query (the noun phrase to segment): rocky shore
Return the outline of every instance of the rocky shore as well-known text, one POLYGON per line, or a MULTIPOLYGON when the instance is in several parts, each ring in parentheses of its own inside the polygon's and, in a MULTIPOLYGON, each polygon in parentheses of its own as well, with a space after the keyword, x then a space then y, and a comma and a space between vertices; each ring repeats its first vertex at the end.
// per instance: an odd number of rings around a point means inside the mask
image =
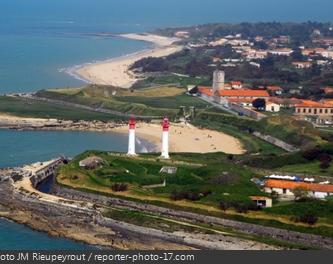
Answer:
POLYGON ((31 118, 20 117, 0 114, 0 128, 4 129, 23 130, 58 130, 93 131, 111 131, 117 127, 124 125, 121 123, 112 122, 92 121, 86 121, 82 120, 78 121, 66 120, 53 119, 31 118))
POLYGON ((0 171, 0 217, 4 217, 28 226, 36 230, 46 232, 53 236, 59 236, 68 238, 94 245, 108 248, 125 249, 153 250, 158 249, 168 250, 203 249, 215 249, 219 250, 228 249, 234 250, 249 249, 278 249, 277 247, 271 246, 261 243, 224 235, 223 234, 191 233, 181 230, 174 232, 168 232, 148 227, 140 226, 106 217, 101 214, 106 207, 112 207, 112 204, 105 205, 97 200, 74 199, 67 197, 42 193, 34 188, 30 178, 26 177, 4 175, 4 171, 0 171))

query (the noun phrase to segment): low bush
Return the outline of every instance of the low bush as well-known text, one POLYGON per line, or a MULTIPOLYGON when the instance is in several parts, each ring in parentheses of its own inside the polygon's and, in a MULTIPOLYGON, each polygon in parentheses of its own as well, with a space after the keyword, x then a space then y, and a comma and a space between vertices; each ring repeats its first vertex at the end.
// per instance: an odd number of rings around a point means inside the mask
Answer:
POLYGON ((123 183, 114 183, 113 185, 112 183, 111 189, 115 192, 123 192, 128 190, 128 185, 123 183))

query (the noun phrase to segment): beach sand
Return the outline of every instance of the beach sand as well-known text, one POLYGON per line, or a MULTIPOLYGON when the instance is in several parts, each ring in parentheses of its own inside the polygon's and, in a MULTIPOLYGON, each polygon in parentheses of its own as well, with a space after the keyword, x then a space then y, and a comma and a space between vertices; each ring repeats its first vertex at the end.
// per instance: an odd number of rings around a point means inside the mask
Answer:
POLYGON ((129 88, 140 78, 128 69, 132 64, 141 59, 148 57, 164 57, 179 51, 184 47, 172 44, 179 39, 175 38, 171 38, 149 34, 122 34, 121 37, 144 41, 153 43, 153 47, 150 49, 106 61, 85 65, 80 68, 76 69, 74 75, 77 75, 81 79, 85 80, 90 83, 104 85, 111 85, 123 88, 129 88))
MULTIPOLYGON (((169 134, 170 152, 205 153, 223 152, 229 154, 244 154, 245 150, 238 139, 226 134, 216 131, 205 129, 201 129, 188 124, 187 125, 171 124, 169 134)), ((137 136, 153 143, 157 146, 156 152, 160 150, 162 131, 160 125, 156 124, 138 123, 137 125, 136 132, 137 136)), ((112 129, 117 132, 126 133, 128 132, 128 126, 123 126, 112 129)))
MULTIPOLYGON (((230 154, 243 154, 245 151, 240 141, 236 138, 218 131, 197 128, 189 124, 184 125, 172 123, 170 129, 170 152, 184 152, 203 153, 224 152, 230 154)), ((128 132, 128 125, 119 125, 114 128, 106 125, 107 126, 96 129, 93 122, 87 122, 87 126, 79 128, 73 124, 73 126, 69 125, 65 122, 59 122, 59 120, 55 119, 30 118, 20 117, 0 113, 0 125, 11 126, 22 126, 23 130, 27 126, 33 126, 41 130, 45 129, 48 130, 75 130, 98 131, 113 132, 127 134, 128 132), (50 128, 47 126, 55 124, 59 126, 50 128)), ((136 131, 137 136, 154 144, 156 147, 155 151, 160 151, 161 137, 162 134, 161 125, 158 124, 138 123, 136 131)))

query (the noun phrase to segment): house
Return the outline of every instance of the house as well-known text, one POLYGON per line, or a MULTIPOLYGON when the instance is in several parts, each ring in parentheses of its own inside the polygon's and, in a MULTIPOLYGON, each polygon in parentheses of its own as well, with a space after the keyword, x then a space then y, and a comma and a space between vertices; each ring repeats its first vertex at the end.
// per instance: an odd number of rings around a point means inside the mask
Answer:
POLYGON ((252 196, 248 197, 255 203, 256 203, 256 205, 264 208, 268 208, 272 207, 272 199, 268 197, 262 196, 252 196))
POLYGON ((281 106, 279 104, 269 101, 266 102, 265 111, 268 112, 280 112, 281 106))
POLYGON ((267 92, 268 91, 260 90, 240 89, 238 90, 222 90, 218 91, 219 103, 223 104, 227 104, 229 99, 248 99, 253 101, 254 100, 260 98, 266 99, 267 98, 270 96, 267 92))
POLYGON ((203 86, 199 86, 198 89, 198 93, 202 98, 213 101, 214 93, 212 88, 210 87, 203 86))
POLYGON ((261 50, 257 50, 251 49, 247 51, 244 54, 248 60, 257 59, 263 59, 267 57, 268 53, 267 51, 261 50))
POLYGON ((306 117, 312 117, 316 118, 316 123, 325 124, 330 124, 333 120, 333 104, 331 104, 323 102, 319 102, 308 100, 303 100, 302 103, 298 104, 295 105, 295 115, 300 116, 306 119, 306 117))
POLYGON ((267 90, 270 94, 277 95, 281 95, 283 93, 283 89, 279 86, 267 86, 267 90))
POLYGON ((308 61, 304 62, 300 61, 294 61, 296 62, 292 62, 292 65, 298 69, 306 69, 311 67, 312 65, 312 63, 308 61))
POLYGON ((231 82, 230 83, 230 84, 233 90, 234 89, 242 89, 243 87, 242 82, 238 81, 233 81, 231 82))
POLYGON ((295 197, 294 194, 294 190, 300 188, 308 191, 308 195, 312 197, 320 199, 324 199, 328 196, 333 195, 333 185, 327 184, 312 183, 281 180, 274 180, 270 179, 265 182, 264 192, 269 193, 275 192, 283 197, 292 199, 295 197))
POLYGON ((230 98, 228 99, 227 100, 228 107, 232 106, 230 105, 232 104, 236 104, 246 108, 251 108, 253 107, 252 102, 255 100, 251 99, 247 99, 243 98, 243 99, 230 98))
POLYGON ((278 48, 280 49, 270 50, 269 53, 273 55, 284 56, 290 56, 293 52, 293 50, 288 48, 278 48))
POLYGON ((280 105, 280 107, 285 108, 294 108, 295 106, 296 105, 302 103, 303 100, 295 98, 284 98, 274 97, 270 97, 270 101, 280 105))

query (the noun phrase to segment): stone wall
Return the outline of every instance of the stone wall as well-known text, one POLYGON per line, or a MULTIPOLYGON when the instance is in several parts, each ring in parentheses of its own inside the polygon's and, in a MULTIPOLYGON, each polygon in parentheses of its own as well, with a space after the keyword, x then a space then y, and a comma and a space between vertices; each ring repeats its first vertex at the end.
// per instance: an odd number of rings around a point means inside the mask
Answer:
POLYGON ((263 140, 280 148, 288 152, 296 152, 300 150, 294 146, 272 136, 268 135, 261 134, 260 132, 254 132, 253 135, 263 140))
POLYGON ((144 211, 176 218, 179 219, 186 219, 186 221, 220 225, 225 227, 229 227, 241 232, 273 238, 294 243, 298 243, 313 247, 319 247, 327 249, 333 249, 333 239, 316 235, 302 233, 275 228, 252 224, 231 220, 210 216, 203 215, 189 212, 160 207, 148 204, 131 201, 89 193, 79 191, 58 186, 54 186, 53 192, 60 196, 67 198, 74 199, 84 200, 107 206, 112 206, 135 210, 140 211, 144 211))

